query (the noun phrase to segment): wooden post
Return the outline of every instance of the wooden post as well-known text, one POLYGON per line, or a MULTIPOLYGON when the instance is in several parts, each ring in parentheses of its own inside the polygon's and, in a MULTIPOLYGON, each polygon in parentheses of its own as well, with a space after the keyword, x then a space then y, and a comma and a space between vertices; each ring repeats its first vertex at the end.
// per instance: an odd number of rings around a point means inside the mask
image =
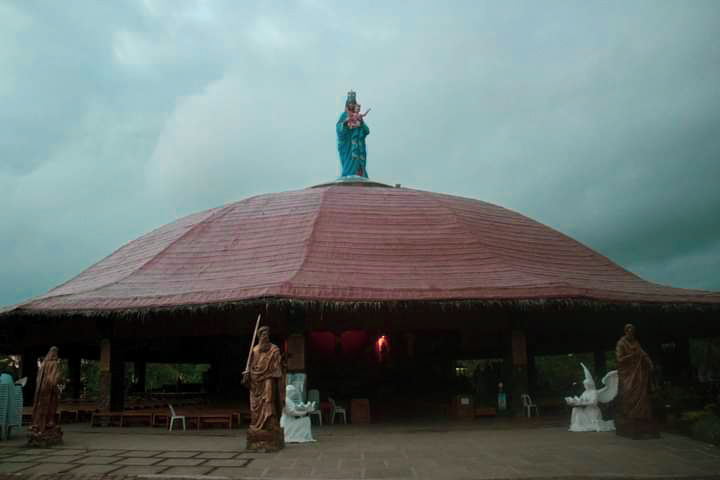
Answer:
POLYGON ((306 367, 305 362, 305 336, 301 334, 290 334, 287 340, 288 352, 287 350, 288 373, 305 372, 306 367))
POLYGON ((510 394, 510 409, 519 414, 523 413, 521 395, 528 393, 529 382, 528 375, 528 363, 527 342, 525 329, 515 325, 510 332, 509 345, 510 353, 509 358, 511 362, 510 379, 510 388, 508 390, 510 394))
POLYGON ((121 349, 115 342, 112 346, 112 350, 110 358, 110 411, 123 411, 125 402, 125 365, 123 353, 121 349))
POLYGON ((110 370, 111 356, 111 344, 109 339, 101 339, 99 346, 100 350, 99 373, 99 382, 98 389, 97 408, 102 411, 109 410, 110 408, 111 386, 111 374, 110 370))

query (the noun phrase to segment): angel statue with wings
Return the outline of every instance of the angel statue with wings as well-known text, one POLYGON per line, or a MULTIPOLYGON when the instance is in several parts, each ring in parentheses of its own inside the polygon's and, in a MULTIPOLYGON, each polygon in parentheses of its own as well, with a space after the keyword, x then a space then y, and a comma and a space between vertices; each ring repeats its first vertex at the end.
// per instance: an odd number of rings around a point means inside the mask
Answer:
POLYGON ((566 397, 565 400, 568 405, 573 406, 571 417, 571 422, 569 430, 573 432, 581 432, 594 431, 598 432, 615 430, 614 420, 603 420, 598 403, 607 403, 613 400, 617 394, 618 390, 618 371, 614 370, 606 374, 602 381, 604 387, 598 390, 591 374, 585 365, 581 363, 585 377, 583 383, 585 390, 580 396, 570 397, 566 397))

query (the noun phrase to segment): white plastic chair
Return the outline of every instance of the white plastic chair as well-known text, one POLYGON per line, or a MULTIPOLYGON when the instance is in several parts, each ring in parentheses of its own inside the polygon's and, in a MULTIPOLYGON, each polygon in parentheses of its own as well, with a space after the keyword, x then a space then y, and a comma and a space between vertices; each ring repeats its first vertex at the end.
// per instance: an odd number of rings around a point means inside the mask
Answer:
POLYGON ((329 403, 330 401, 332 408, 330 424, 334 424, 336 414, 342 415, 344 425, 347 424, 346 411, 344 407, 338 406, 333 398, 328 397, 329 403))
POLYGON ((313 416, 317 416, 320 427, 323 424, 322 419, 322 413, 320 409, 320 395, 319 390, 312 389, 308 391, 308 402, 315 402, 316 409, 308 414, 310 415, 311 421, 313 416))
POLYGON ((532 416, 531 412, 534 407, 536 416, 539 416, 539 409, 537 405, 532 401, 531 397, 527 394, 521 394, 522 401, 526 414, 528 418, 532 416))
POLYGON ((183 430, 184 432, 186 429, 186 417, 184 416, 180 416, 176 415, 176 413, 172 405, 168 404, 171 414, 171 416, 169 424, 169 431, 172 431, 174 422, 176 420, 182 420, 183 430))

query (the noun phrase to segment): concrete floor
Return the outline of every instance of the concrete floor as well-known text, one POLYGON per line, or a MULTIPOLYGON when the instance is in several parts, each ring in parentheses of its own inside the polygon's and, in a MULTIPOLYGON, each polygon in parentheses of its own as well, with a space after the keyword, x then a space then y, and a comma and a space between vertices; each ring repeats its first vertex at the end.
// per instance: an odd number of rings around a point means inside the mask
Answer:
POLYGON ((569 433, 561 419, 519 419, 479 420, 468 423, 439 421, 373 425, 366 426, 338 425, 314 428, 317 443, 288 446, 280 452, 269 454, 245 453, 245 430, 168 431, 142 427, 93 428, 82 424, 64 426, 65 440, 62 446, 46 450, 24 448, 24 432, 19 432, 9 441, 0 442, 0 478, 20 479, 48 475, 59 479, 140 477, 145 479, 190 478, 217 480, 228 478, 257 479, 435 479, 644 478, 720 478, 720 448, 677 435, 665 434, 659 439, 638 441, 618 437, 613 433, 569 433))

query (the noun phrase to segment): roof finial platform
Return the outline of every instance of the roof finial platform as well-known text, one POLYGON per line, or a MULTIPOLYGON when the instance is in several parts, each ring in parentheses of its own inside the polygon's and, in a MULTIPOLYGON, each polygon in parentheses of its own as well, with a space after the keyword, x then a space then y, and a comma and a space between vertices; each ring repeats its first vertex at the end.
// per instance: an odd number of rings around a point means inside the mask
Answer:
POLYGON ((347 176, 341 176, 333 181, 316 185, 308 188, 317 188, 337 185, 350 186, 379 187, 394 188, 390 185, 371 180, 365 177, 354 175, 347 176))

